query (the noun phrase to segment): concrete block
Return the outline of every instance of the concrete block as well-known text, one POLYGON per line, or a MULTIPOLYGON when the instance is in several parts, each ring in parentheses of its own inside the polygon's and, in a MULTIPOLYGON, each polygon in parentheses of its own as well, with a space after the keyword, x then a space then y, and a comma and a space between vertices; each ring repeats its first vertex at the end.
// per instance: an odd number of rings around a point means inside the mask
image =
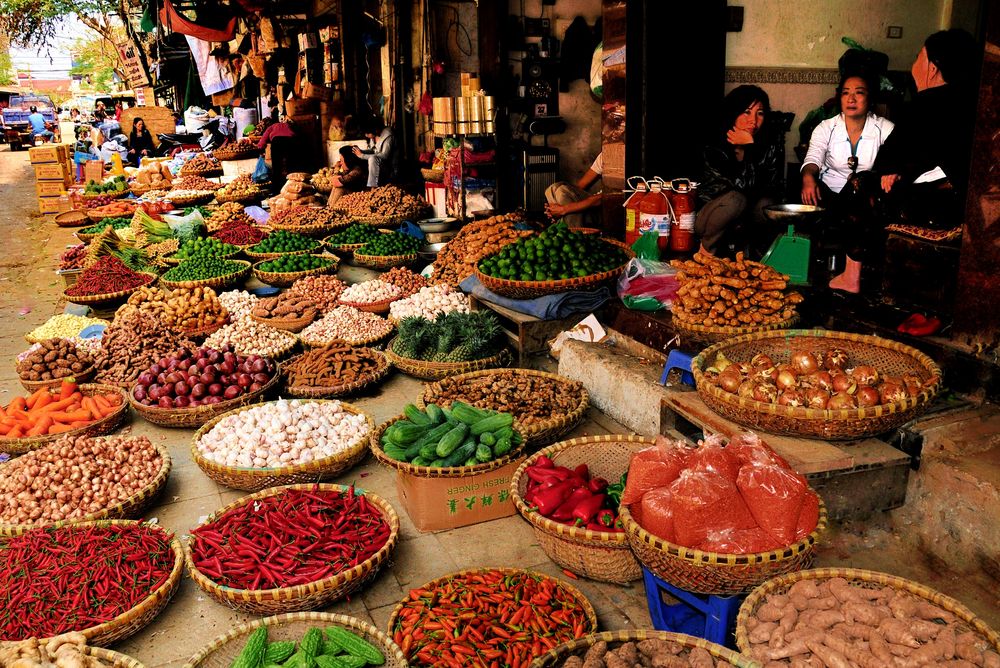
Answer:
POLYGON ((658 382, 663 366, 623 352, 614 345, 593 344, 576 341, 568 341, 561 354, 559 364, 559 374, 583 383, 590 395, 591 404, 629 429, 641 435, 653 436, 659 433, 660 404, 667 391, 658 382))

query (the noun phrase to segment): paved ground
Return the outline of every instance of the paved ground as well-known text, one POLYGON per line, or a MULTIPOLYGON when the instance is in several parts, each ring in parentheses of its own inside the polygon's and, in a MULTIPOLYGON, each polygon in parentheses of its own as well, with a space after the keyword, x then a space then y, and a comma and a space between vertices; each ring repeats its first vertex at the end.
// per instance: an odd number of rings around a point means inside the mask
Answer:
MULTIPOLYGON (((384 629, 391 610, 407 589, 452 571, 477 566, 524 566, 565 578, 538 545, 528 524, 518 516, 440 533, 420 534, 412 525, 397 496, 393 473, 368 460, 336 482, 355 483, 388 499, 396 508, 401 520, 401 540, 390 563, 364 591, 327 609, 366 619, 384 629)), ((0 256, 0 357, 9 360, 26 347, 22 335, 62 309, 57 298, 63 284, 53 272, 54 259, 72 239, 71 234, 39 216, 35 205, 33 175, 25 153, 9 153, 5 147, 0 154, 0 199, 4 204, 0 256)), ((945 565, 929 562, 912 552, 906 541, 873 525, 834 530, 819 556, 820 565, 857 565, 916 578, 961 599, 996 626, 1000 620, 995 589, 948 571, 945 565)), ((141 632, 116 647, 150 666, 179 666, 207 642, 251 617, 231 610, 208 598, 186 577, 168 609, 141 632)), ((214 510, 244 495, 211 482, 190 459, 188 452, 192 430, 161 430, 135 416, 128 431, 146 435, 169 448, 174 467, 164 493, 148 516, 182 536, 214 510)), ((582 581, 575 582, 594 604, 603 630, 651 626, 641 582, 628 587, 582 581)), ((420 382, 397 374, 372 394, 351 400, 380 422, 396 414, 419 393, 420 382)), ((622 427, 594 410, 573 435, 623 432, 622 427)), ((11 363, 0 365, 0 403, 21 390, 11 363)))

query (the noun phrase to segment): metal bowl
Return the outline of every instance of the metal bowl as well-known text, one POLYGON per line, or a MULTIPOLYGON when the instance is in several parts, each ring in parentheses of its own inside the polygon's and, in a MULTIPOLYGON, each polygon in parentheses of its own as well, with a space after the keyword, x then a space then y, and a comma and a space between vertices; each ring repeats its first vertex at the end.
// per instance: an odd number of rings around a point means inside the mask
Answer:
POLYGON ((447 242, 440 242, 442 243, 427 244, 420 250, 418 254, 421 258, 434 261, 437 255, 445 246, 447 242))
POLYGON ((793 222, 797 220, 809 220, 817 218, 825 213, 825 209, 814 205, 796 204, 779 204, 765 207, 764 212, 765 216, 771 221, 786 222, 793 222))
POLYGON ((422 231, 431 233, 448 231, 456 221, 456 219, 452 217, 442 217, 440 218, 431 218, 420 220, 417 223, 422 231))

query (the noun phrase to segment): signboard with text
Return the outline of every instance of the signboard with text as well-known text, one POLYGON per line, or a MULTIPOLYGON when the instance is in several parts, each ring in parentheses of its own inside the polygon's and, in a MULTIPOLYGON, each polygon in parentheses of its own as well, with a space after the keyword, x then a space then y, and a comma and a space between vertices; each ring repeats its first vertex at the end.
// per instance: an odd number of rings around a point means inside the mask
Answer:
POLYGON ((134 44, 129 43, 118 45, 118 48, 125 73, 125 77, 131 87, 134 88, 150 85, 151 82, 139 56, 137 47, 134 44))

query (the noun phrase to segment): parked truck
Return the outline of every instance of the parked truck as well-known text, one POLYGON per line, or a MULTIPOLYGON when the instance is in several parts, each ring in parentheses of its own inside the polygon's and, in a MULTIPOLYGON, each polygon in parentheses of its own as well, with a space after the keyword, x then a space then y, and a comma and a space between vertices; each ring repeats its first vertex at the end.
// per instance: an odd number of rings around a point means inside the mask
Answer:
POLYGON ((34 105, 42 114, 48 128, 55 131, 58 127, 55 107, 51 99, 44 95, 16 95, 10 97, 9 105, 2 109, 2 118, 4 139, 11 147, 11 151, 20 150, 24 145, 33 146, 33 138, 29 121, 30 109, 34 105))

